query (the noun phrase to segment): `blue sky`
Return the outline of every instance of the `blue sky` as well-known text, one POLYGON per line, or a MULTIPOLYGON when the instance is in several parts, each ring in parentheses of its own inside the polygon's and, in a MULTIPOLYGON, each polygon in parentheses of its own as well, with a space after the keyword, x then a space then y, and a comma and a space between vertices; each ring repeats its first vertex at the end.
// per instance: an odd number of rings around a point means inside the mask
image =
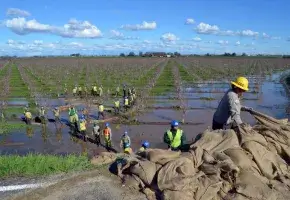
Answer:
POLYGON ((201 0, 197 1, 191 0, 145 0, 85 0, 72 2, 67 0, 56 1, 46 0, 10 0, 1 3, 0 8, 1 31, 0 38, 0 55, 51 55, 76 53, 89 54, 117 54, 121 52, 158 51, 177 51, 183 53, 217 53, 232 52, 253 54, 258 53, 281 54, 290 54, 290 40, 289 12, 290 6, 288 1, 251 0, 201 0))

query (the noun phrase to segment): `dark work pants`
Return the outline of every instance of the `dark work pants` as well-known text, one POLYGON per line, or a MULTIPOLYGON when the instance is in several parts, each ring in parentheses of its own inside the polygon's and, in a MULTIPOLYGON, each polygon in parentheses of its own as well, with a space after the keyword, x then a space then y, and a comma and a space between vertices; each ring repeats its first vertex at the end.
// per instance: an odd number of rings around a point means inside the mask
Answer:
POLYGON ((224 125, 222 124, 217 123, 215 120, 213 120, 212 125, 212 129, 214 130, 223 129, 224 127, 224 125))

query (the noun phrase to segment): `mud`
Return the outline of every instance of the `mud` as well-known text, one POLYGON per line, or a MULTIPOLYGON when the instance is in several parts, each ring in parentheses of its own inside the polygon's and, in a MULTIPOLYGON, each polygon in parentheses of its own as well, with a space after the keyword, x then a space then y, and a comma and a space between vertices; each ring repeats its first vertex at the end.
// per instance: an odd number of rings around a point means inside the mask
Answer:
MULTIPOLYGON (((169 127, 170 120, 180 120, 184 119, 185 125, 180 126, 184 130, 189 142, 193 140, 197 134, 205 130, 206 128, 211 127, 213 113, 218 104, 223 93, 193 93, 185 92, 182 96, 195 96, 197 99, 193 99, 185 100, 185 105, 192 109, 184 111, 171 108, 180 106, 180 101, 167 99, 177 94, 170 94, 150 100, 148 106, 152 109, 148 109, 142 115, 134 116, 131 120, 137 120, 140 125, 110 124, 113 132, 113 144, 116 150, 120 151, 119 143, 121 136, 125 130, 129 132, 132 140, 132 146, 133 150, 137 150, 143 140, 148 140, 152 147, 156 147, 161 148, 166 147, 163 143, 163 134, 169 127), (212 101, 197 98, 208 97, 217 99, 212 101)), ((81 153, 86 152, 91 156, 106 150, 102 147, 97 147, 93 142, 93 138, 91 134, 92 127, 89 127, 87 132, 91 140, 86 143, 70 134, 68 126, 64 125, 61 130, 56 129, 54 123, 48 123, 46 131, 40 126, 31 130, 23 130, 19 132, 14 132, 8 135, 0 136, 0 154, 12 153, 23 154, 30 152, 35 152, 55 154, 81 153)), ((273 76, 264 78, 257 77, 253 77, 254 81, 264 80, 260 86, 258 94, 246 93, 244 99, 258 97, 258 100, 242 100, 242 103, 268 115, 278 118, 288 118, 289 104, 288 97, 283 86, 279 82, 280 74, 274 74, 273 76)), ((43 104, 45 103, 48 108, 68 104, 64 99, 58 99, 48 100, 43 99, 38 101, 43 104)), ((216 84, 207 83, 202 85, 202 89, 212 87, 214 90, 217 86, 225 88, 228 84, 216 84)), ((242 113, 242 117, 244 121, 251 124, 255 123, 254 119, 247 113, 242 113)), ((97 114, 97 106, 93 105, 90 110, 91 117, 95 118, 97 114)), ((79 99, 71 101, 79 109, 84 107, 79 99)), ((61 117, 64 121, 68 119, 67 112, 63 112, 61 117)), ((48 117, 52 118, 52 112, 49 110, 48 117)), ((109 102, 107 107, 113 106, 109 102)))

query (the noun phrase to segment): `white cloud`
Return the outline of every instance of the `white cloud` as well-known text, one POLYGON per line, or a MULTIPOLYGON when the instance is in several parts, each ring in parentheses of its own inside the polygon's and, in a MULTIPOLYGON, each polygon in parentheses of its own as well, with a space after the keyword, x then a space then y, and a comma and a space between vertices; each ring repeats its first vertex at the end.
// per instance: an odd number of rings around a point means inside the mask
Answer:
POLYGON ((247 36, 254 37, 252 36, 256 37, 259 36, 259 33, 251 30, 244 30, 240 32, 238 30, 237 34, 243 36, 247 36))
POLYGON ((143 21, 142 24, 130 25, 131 24, 123 25, 121 27, 122 29, 129 30, 137 31, 140 30, 153 30, 157 28, 157 23, 155 21, 151 22, 149 22, 143 21))
POLYGON ((236 44, 236 46, 239 46, 241 44, 240 41, 237 41, 236 44))
POLYGON ((197 26, 196 30, 198 33, 205 34, 215 34, 219 32, 220 30, 218 26, 216 25, 210 25, 202 22, 197 26))
POLYGON ((23 10, 16 8, 11 8, 7 9, 6 15, 9 16, 23 17, 27 17, 31 15, 28 11, 23 10))
POLYGON ((125 36, 124 35, 124 34, 120 32, 115 30, 111 30, 110 32, 111 34, 110 39, 121 40, 132 40, 139 39, 139 37, 125 36))
POLYGON ((270 36, 268 34, 264 33, 262 33, 262 37, 265 38, 270 38, 270 36))
POLYGON ((41 40, 35 40, 34 43, 36 45, 42 45, 43 43, 43 41, 41 40))
POLYGON ((179 40, 179 38, 173 34, 171 33, 166 33, 162 35, 160 39, 164 42, 167 43, 173 43, 178 40, 179 40))
POLYGON ((191 18, 190 18, 186 19, 186 20, 185 24, 190 25, 195 23, 195 20, 191 18))
POLYGON ((25 20, 27 19, 20 17, 22 18, 17 18, 9 19, 4 22, 5 26, 15 33, 20 35, 24 35, 32 33, 40 33, 40 32, 44 33, 48 33, 56 35, 63 37, 72 38, 97 38, 102 36, 102 34, 100 30, 94 25, 87 21, 78 21, 74 19, 70 20, 67 25, 66 23, 63 27, 59 27, 46 24, 42 24, 36 21, 35 19, 31 20, 25 20))
POLYGON ((220 39, 217 43, 221 45, 228 45, 230 43, 227 41, 221 40, 220 39))
POLYGON ((202 40, 202 39, 198 37, 194 37, 196 38, 193 38, 193 40, 198 42, 202 40))

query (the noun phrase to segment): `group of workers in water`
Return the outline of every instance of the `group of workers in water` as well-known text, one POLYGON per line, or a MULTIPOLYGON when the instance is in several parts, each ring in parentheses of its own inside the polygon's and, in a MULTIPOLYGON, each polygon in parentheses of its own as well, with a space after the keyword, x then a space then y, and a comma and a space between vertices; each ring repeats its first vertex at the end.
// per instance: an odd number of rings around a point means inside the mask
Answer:
MULTIPOLYGON (((243 124, 243 122, 240 115, 241 111, 251 112, 253 109, 249 107, 245 107, 241 105, 240 100, 243 93, 249 90, 249 83, 246 77, 238 77, 236 80, 231 82, 231 87, 225 94, 221 100, 214 114, 212 124, 212 130, 223 129, 232 129, 236 131, 239 126, 243 124)), ((168 145, 168 149, 174 151, 178 151, 184 146, 186 142, 186 138, 185 134, 181 128, 179 128, 179 122, 174 120, 171 123, 171 128, 167 130, 164 134, 163 139, 164 143, 168 145)), ((71 125, 74 129, 79 131, 83 137, 84 141, 87 141, 87 117, 84 111, 79 120, 79 118, 76 109, 71 105, 68 112, 69 116, 69 120, 71 125), (79 123, 79 129, 78 126, 78 121, 79 123)), ((103 136, 105 147, 108 149, 112 148, 112 131, 110 127, 109 123, 105 123, 104 129, 102 131, 97 123, 94 123, 92 133, 94 137, 95 143, 99 146, 101 143, 101 136, 103 136)), ((124 151, 126 153, 132 153, 131 140, 127 131, 125 131, 121 138, 120 146, 124 151)), ((55 118, 55 121, 61 123, 59 116, 60 112, 58 107, 53 110, 55 118)), ((31 113, 26 109, 24 113, 28 123, 31 123, 31 113)), ((140 151, 143 151, 149 147, 149 141, 144 141, 141 146, 140 151)), ((44 113, 44 109, 42 106, 39 111, 39 116, 42 121, 45 121, 44 113)), ((103 116, 104 108, 102 104, 100 104, 98 117, 103 116)))

